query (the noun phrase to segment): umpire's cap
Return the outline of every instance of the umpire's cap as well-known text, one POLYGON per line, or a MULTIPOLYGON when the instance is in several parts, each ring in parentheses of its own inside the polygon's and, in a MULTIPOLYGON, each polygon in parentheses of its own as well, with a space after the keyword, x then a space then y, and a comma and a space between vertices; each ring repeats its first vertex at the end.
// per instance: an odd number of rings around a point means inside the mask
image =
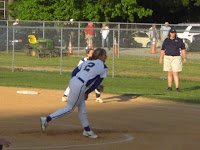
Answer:
POLYGON ((169 32, 174 33, 176 33, 176 29, 175 28, 171 28, 169 32))

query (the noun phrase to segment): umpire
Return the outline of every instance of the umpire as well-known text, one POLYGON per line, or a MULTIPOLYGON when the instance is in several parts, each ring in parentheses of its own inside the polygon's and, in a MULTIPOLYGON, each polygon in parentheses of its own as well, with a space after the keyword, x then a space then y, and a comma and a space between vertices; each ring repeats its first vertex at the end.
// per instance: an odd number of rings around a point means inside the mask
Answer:
POLYGON ((168 35, 168 38, 165 39, 162 46, 160 55, 160 59, 159 63, 162 64, 163 64, 163 71, 167 71, 168 73, 168 86, 167 90, 170 91, 172 91, 172 83, 173 77, 175 83, 176 91, 179 92, 179 72, 183 71, 182 70, 182 55, 183 57, 183 61, 185 64, 187 60, 186 55, 186 50, 185 45, 183 42, 183 40, 177 37, 176 30, 173 28, 171 28, 168 35), (164 57, 164 62, 163 59, 163 55, 164 57))

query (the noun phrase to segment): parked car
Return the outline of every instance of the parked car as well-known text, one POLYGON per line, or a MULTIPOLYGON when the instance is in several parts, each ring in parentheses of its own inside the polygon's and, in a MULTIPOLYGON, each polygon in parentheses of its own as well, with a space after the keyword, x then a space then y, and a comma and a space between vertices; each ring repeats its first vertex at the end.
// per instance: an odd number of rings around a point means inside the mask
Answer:
MULTIPOLYGON (((142 31, 137 31, 133 33, 132 32, 132 37, 134 40, 134 41, 138 43, 138 45, 137 43, 138 47, 143 47, 150 48, 151 47, 151 43, 149 37, 148 36, 148 32, 142 31)), ((156 45, 156 47, 161 47, 161 41, 159 38, 156 45)))
POLYGON ((0 50, 6 50, 7 48, 7 33, 8 35, 8 50, 12 50, 14 44, 14 49, 17 50, 23 50, 25 44, 28 44, 28 35, 32 35, 31 34, 35 35, 37 39, 40 38, 50 39, 54 41, 54 45, 56 46, 60 46, 61 44, 61 40, 59 40, 60 38, 58 35, 57 30, 53 28, 44 29, 44 31, 43 33, 43 28, 38 28, 43 26, 43 24, 39 23, 29 23, 27 24, 19 24, 8 28, 8 34, 7 32, 7 28, 2 28, 4 29, 0 36, 0 41, 1 47, 0 45, 0 50), (14 29, 14 34, 15 38, 13 41, 13 27, 14 29), (44 33, 44 35, 42 34, 44 33))
MULTIPOLYGON (((120 37, 118 42, 118 34, 115 34, 116 40, 118 45, 119 42, 119 46, 123 48, 132 48, 133 46, 133 42, 135 46, 136 45, 136 41, 135 43, 134 40, 131 35, 131 33, 127 33, 125 30, 120 32, 120 37)), ((93 40, 94 42, 94 46, 97 47, 101 47, 102 45, 102 37, 100 33, 101 32, 96 32, 96 34, 94 35, 96 35, 93 40)), ((109 41, 110 47, 113 47, 113 33, 114 32, 110 31, 109 36, 109 41)), ((86 47, 86 43, 84 39, 83 42, 84 40, 84 44, 86 47)), ((105 43, 105 47, 107 48, 106 41, 105 43)), ((84 38, 83 36, 82 39, 84 38)))
MULTIPOLYGON (((13 40, 13 30, 14 29, 10 28, 8 30, 8 50, 12 50, 13 48, 13 44, 15 49, 15 50, 19 50, 23 48, 26 43, 28 43, 28 38, 27 38, 25 33, 16 33, 16 31, 14 37, 15 37, 13 40)), ((7 48, 7 32, 5 32, 1 34, 0 37, 0 50, 6 50, 7 48)))
POLYGON ((58 46, 62 45, 60 43, 61 36, 60 38, 60 35, 54 27, 53 29, 54 25, 54 24, 51 23, 47 24, 46 22, 45 27, 49 27, 48 28, 44 28, 44 31, 43 28, 43 24, 41 23, 23 23, 25 24, 20 24, 16 25, 20 28, 17 29, 17 33, 23 33, 27 35, 27 39, 29 34, 30 36, 31 34, 35 35, 37 39, 39 38, 43 38, 53 40, 55 45, 58 46))
POLYGON ((190 41, 191 44, 194 35, 200 34, 200 24, 179 24, 176 26, 175 27, 177 31, 177 36, 182 39, 186 39, 190 41))
POLYGON ((141 47, 141 43, 136 42, 135 40, 131 35, 131 33, 127 34, 129 33, 125 34, 121 34, 120 39, 120 47, 131 48, 141 47))
POLYGON ((194 35, 192 41, 193 42, 189 45, 188 50, 188 51, 192 52, 196 52, 196 51, 200 52, 200 34, 196 35, 194 35))

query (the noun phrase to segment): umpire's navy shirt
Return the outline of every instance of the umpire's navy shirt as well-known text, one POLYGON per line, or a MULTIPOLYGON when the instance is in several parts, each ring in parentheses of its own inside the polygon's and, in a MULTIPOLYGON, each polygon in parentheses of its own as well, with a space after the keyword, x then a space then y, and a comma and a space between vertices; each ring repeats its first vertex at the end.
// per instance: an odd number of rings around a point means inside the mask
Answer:
POLYGON ((180 48, 181 50, 185 49, 185 44, 184 44, 182 39, 178 38, 173 39, 167 38, 166 38, 163 43, 161 50, 165 50, 165 55, 172 56, 180 56, 180 48))

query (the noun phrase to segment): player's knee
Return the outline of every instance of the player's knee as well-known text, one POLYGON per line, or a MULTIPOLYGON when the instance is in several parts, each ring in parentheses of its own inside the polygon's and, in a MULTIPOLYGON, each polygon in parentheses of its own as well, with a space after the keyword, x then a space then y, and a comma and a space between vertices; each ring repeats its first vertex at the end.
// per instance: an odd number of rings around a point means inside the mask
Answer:
POLYGON ((66 107, 65 106, 64 111, 69 113, 73 112, 74 109, 71 107, 66 107))

